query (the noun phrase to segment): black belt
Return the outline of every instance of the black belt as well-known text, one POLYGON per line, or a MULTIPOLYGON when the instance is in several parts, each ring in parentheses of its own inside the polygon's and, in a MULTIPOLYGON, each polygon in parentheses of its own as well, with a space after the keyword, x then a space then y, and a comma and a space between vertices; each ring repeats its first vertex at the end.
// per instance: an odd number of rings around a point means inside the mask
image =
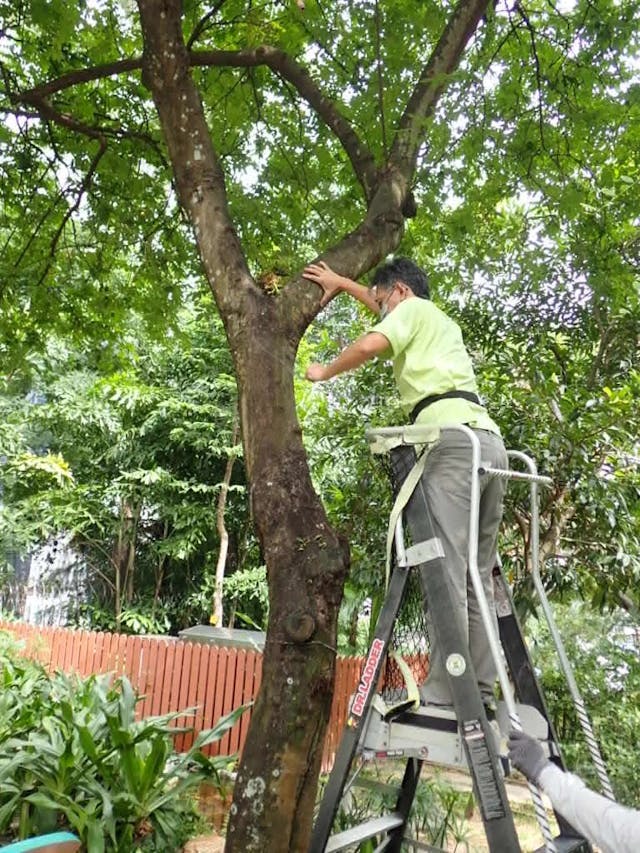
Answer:
POLYGON ((411 411, 410 418, 411 423, 415 423, 418 416, 427 406, 444 399, 457 398, 461 398, 478 405, 483 405, 480 399, 476 393, 460 390, 453 390, 444 393, 431 395, 420 400, 411 411))

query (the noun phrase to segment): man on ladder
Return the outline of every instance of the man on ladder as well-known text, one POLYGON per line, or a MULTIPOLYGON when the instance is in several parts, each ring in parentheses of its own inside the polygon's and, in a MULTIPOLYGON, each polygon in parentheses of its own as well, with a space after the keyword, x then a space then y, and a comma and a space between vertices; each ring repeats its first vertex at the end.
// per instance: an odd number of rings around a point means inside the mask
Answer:
MULTIPOLYGON (((334 853, 381 834, 386 838, 377 849, 395 853, 400 851, 427 746, 428 731, 448 726, 446 716, 454 721, 472 779, 491 853, 520 853, 521 849, 506 793, 496 739, 487 714, 493 712, 493 686, 498 675, 511 727, 522 728, 498 638, 492 578, 506 477, 517 476, 508 470, 507 455, 498 429, 479 400, 473 369, 458 326, 430 302, 426 274, 410 260, 399 258, 384 264, 376 271, 371 289, 336 274, 323 262, 306 267, 305 275, 324 290, 323 304, 343 290, 380 315, 380 322, 327 365, 311 364, 305 376, 312 382, 324 381, 380 355, 390 355, 400 396, 415 426, 377 430, 384 446, 389 447, 398 491, 389 528, 388 550, 395 539, 397 561, 375 629, 374 636, 314 827, 310 853, 334 853), (368 721, 374 717, 374 695, 412 566, 417 567, 429 615, 432 667, 422 693, 428 705, 413 714, 377 717, 383 752, 393 738, 392 729, 401 729, 399 754, 407 756, 405 770, 394 811, 336 835, 330 833, 352 763, 368 734, 368 721), (403 517, 412 538, 411 548, 404 548, 403 517), (421 732, 416 753, 413 731, 421 732), (427 446, 416 459, 416 445, 427 446)), ((590 847, 567 825, 560 826, 561 834, 554 840, 539 790, 530 788, 547 853, 588 853, 590 847)), ((518 654, 517 679, 522 689, 521 673, 531 672, 520 640, 513 641, 510 661, 518 654)), ((544 710, 535 685, 525 678, 526 692, 544 710)), ((533 473, 517 475, 533 481, 547 480, 533 473)), ((542 719, 545 732, 552 727, 542 719)))
MULTIPOLYGON (((437 427, 454 424, 466 424, 478 435, 483 461, 495 468, 508 468, 507 457, 500 431, 480 401, 474 371, 458 325, 431 302, 426 273, 408 258, 395 258, 376 269, 371 289, 339 275, 323 263, 307 266, 304 276, 320 285, 324 291, 323 305, 339 292, 345 292, 379 315, 381 321, 347 348, 330 365, 311 364, 305 376, 312 382, 324 381, 358 367, 375 356, 391 356, 394 375, 403 406, 413 423, 437 427)), ((435 531, 443 546, 456 612, 469 648, 484 704, 492 711, 496 671, 474 591, 470 583, 467 564, 470 496, 471 444, 459 431, 443 429, 438 443, 428 455, 422 479, 435 531)), ((495 564, 497 538, 506 481, 498 478, 484 478, 481 485, 478 548, 478 565, 486 597, 493 607, 492 570, 495 564)), ((429 677, 420 690, 425 704, 448 706, 453 704, 444 663, 437 647, 431 649, 429 677)))

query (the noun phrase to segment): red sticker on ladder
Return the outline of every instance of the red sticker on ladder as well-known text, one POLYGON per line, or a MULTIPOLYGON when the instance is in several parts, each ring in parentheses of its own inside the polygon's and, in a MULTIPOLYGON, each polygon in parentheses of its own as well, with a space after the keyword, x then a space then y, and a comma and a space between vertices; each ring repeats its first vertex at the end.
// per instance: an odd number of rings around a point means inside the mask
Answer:
POLYGON ((363 712, 366 701, 373 685, 374 674, 383 652, 384 648, 384 642, 379 639, 375 639, 373 643, 363 670, 358 688, 354 697, 351 709, 351 714, 361 717, 363 712))

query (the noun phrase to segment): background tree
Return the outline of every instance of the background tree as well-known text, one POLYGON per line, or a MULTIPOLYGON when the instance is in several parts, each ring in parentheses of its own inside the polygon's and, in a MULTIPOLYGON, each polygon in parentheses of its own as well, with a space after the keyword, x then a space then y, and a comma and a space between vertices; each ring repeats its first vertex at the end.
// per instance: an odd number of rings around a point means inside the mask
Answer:
POLYGON ((105 318, 117 330, 123 299, 156 317, 175 292, 163 272, 181 267, 185 279, 204 270, 227 333, 238 385, 244 452, 254 522, 267 565, 271 611, 261 690, 238 778, 227 846, 229 850, 306 850, 322 739, 330 705, 337 612, 347 565, 346 549, 329 524, 311 482, 295 410, 292 376, 298 341, 319 308, 319 289, 299 282, 297 271, 313 254, 311 245, 330 246, 323 256, 345 275, 360 276, 401 243, 407 215, 423 214, 407 232, 404 248, 440 266, 435 285, 457 265, 465 296, 498 266, 520 272, 502 261, 500 219, 514 202, 524 204, 527 230, 505 229, 515 245, 527 238, 546 251, 566 280, 547 279, 542 261, 501 285, 504 305, 535 292, 532 310, 545 313, 550 294, 567 292, 588 313, 607 300, 606 277, 631 281, 637 207, 620 174, 633 181, 637 155, 632 121, 639 108, 631 60, 637 13, 635 4, 585 3, 563 11, 548 3, 493 10, 482 0, 463 0, 456 6, 400 3, 316 4, 308 8, 227 0, 205 9, 195 2, 139 0, 139 18, 128 3, 107 2, 101 9, 32 0, 16 8, 6 3, 3 49, 4 109, 14 117, 4 128, 3 170, 12 177, 7 195, 2 281, 4 343, 8 373, 39 344, 43 322, 95 342, 105 318), (622 191, 613 198, 617 223, 592 210, 593 229, 582 233, 590 195, 607 187, 607 163, 622 191), (104 293, 103 272, 122 268, 122 285, 104 293), (197 263, 185 222, 191 224, 202 268, 197 263), (131 272, 122 265, 133 251, 140 262, 131 272), (537 204, 546 213, 536 225, 530 217, 537 204), (593 236, 599 230, 606 253, 596 251, 593 236), (170 180, 181 204, 176 210, 170 180))
POLYGON ((230 564, 236 568, 252 536, 248 520, 242 465, 235 466, 233 478, 227 476, 228 460, 238 454, 232 422, 236 395, 230 358, 219 319, 210 317, 212 298, 205 296, 196 307, 179 312, 170 338, 162 343, 143 337, 139 323, 130 328, 122 343, 117 368, 99 370, 86 355, 53 342, 32 368, 25 395, 24 378, 7 383, 0 404, 2 410, 5 458, 0 474, 3 502, 0 512, 0 545, 4 553, 26 553, 52 536, 69 533, 74 550, 87 567, 89 600, 79 601, 75 619, 96 629, 157 632, 177 631, 195 622, 210 621, 216 570, 218 503, 221 493, 225 495, 227 522, 231 535, 230 564))

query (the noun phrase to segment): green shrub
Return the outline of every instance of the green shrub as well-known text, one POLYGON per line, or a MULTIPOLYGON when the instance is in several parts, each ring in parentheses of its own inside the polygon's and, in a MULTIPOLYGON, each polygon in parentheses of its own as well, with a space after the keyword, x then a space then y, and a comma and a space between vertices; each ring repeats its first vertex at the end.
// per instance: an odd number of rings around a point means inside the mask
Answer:
POLYGON ((260 630, 266 630, 269 609, 268 588, 266 574, 266 566, 261 566, 239 570, 225 577, 223 588, 225 610, 228 614, 228 618, 247 627, 260 630))
POLYGON ((128 679, 123 677, 112 683, 108 675, 77 679, 58 673, 50 677, 40 665, 19 658, 6 639, 0 640, 0 834, 20 838, 62 827, 74 830, 92 853, 135 853, 139 851, 178 851, 188 837, 197 818, 191 794, 205 780, 220 784, 220 771, 231 765, 230 757, 205 757, 201 748, 220 739, 245 709, 240 708, 219 721, 213 729, 198 734, 190 751, 180 754, 173 750, 172 735, 186 730, 175 726, 178 713, 136 721, 135 708, 138 700, 128 679))
MULTIPOLYGON (((640 806, 640 780, 637 771, 640 748, 640 663, 637 628, 629 614, 619 610, 603 614, 580 602, 574 602, 570 605, 554 605, 554 614, 583 699, 601 749, 615 793, 621 802, 634 807, 640 806)), ((551 642, 546 622, 531 619, 528 625, 531 651, 539 673, 551 716, 569 768, 576 772, 591 786, 598 790, 599 783, 569 691, 551 642)))

